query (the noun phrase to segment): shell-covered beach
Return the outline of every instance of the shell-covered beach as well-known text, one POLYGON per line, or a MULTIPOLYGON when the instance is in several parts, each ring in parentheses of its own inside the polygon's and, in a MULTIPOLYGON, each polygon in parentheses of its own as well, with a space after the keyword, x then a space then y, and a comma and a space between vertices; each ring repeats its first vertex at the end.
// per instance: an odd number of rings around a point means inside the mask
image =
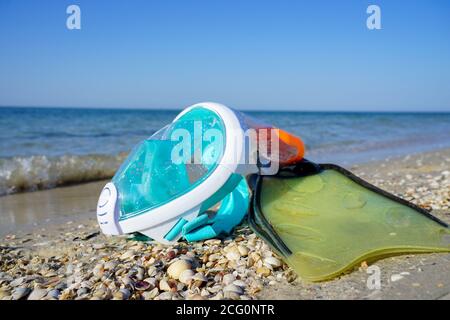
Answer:
MULTIPOLYGON (((374 262, 381 269, 381 289, 370 289, 367 285, 369 263, 364 262, 353 271, 327 282, 309 283, 302 280, 260 239, 244 223, 236 229, 233 235, 223 239, 214 239, 193 243, 180 242, 174 246, 165 246, 152 242, 139 241, 125 236, 107 237, 100 233, 95 218, 95 205, 85 199, 95 199, 100 191, 102 182, 13 195, 0 198, 0 209, 5 210, 24 210, 23 198, 30 197, 37 199, 47 199, 47 204, 39 206, 55 212, 76 206, 69 200, 76 196, 78 207, 80 201, 88 201, 81 206, 85 212, 61 212, 60 220, 44 215, 40 222, 34 224, 26 223, 14 233, 3 233, 0 243, 0 299, 58 300, 79 299, 99 300, 108 299, 124 300, 129 299, 192 299, 196 300, 215 299, 247 300, 252 299, 450 299, 450 254, 401 255, 374 262), (48 202, 56 197, 62 202, 57 206, 50 206, 48 202), (83 188, 87 194, 84 199, 79 192, 83 188)), ((445 222, 450 222, 450 149, 411 155, 349 167, 355 174, 380 187, 429 210, 445 222)), ((17 220, 22 215, 28 212, 17 212, 17 220)), ((32 220, 22 217, 28 223, 32 220)))

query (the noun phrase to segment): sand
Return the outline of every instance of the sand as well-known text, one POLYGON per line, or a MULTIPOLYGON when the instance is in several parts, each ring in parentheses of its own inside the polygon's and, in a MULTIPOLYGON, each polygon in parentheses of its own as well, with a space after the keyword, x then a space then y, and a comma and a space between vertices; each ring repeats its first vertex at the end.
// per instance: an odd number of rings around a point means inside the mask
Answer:
MULTIPOLYGON (((286 265, 276 266, 266 274, 257 263, 250 263, 250 256, 260 255, 262 261, 268 256, 277 258, 249 229, 242 225, 230 239, 213 243, 204 242, 193 245, 182 243, 177 247, 162 247, 153 243, 143 244, 120 237, 106 237, 98 233, 95 216, 95 210, 97 198, 105 182, 98 182, 49 190, 0 197, 0 258, 0 298, 9 299, 15 297, 26 298, 34 290, 45 299, 84 299, 117 297, 135 299, 159 298, 182 299, 186 298, 275 299, 450 299, 450 254, 405 255, 381 260, 373 264, 379 268, 381 276, 381 289, 371 289, 366 285, 369 277, 366 264, 359 269, 331 281, 311 284, 298 279, 286 265), (121 261, 120 268, 128 272, 134 263, 142 260, 145 271, 153 266, 147 266, 146 254, 163 265, 152 278, 157 284, 151 293, 127 287, 120 274, 112 283, 109 278, 107 282, 112 291, 110 295, 95 295, 97 291, 103 292, 103 280, 95 278, 95 268, 101 268, 108 260, 121 261), (159 287, 167 276, 167 267, 178 259, 191 259, 193 264, 200 264, 194 271, 209 279, 202 286, 180 285, 180 290, 169 294, 159 287), (226 256, 239 245, 249 246, 250 250, 238 260, 231 263, 226 256), (91 279, 92 287, 84 291, 76 273, 67 273, 68 265, 79 265, 78 276, 91 279), (238 293, 225 290, 224 274, 231 274, 237 282, 238 293), (34 268, 26 271, 15 263, 26 259, 29 269, 32 263, 34 268), (130 250, 134 250, 134 255, 122 261, 119 257, 130 250), (221 260, 225 260, 221 272, 214 271, 221 260), (18 277, 20 288, 10 285, 18 277), (52 260, 57 267, 49 271, 48 266, 52 260), (207 257, 217 254, 219 259, 212 261, 207 257)), ((430 210, 434 215, 450 223, 450 148, 438 151, 400 157, 349 167, 353 172, 372 183, 430 210)))

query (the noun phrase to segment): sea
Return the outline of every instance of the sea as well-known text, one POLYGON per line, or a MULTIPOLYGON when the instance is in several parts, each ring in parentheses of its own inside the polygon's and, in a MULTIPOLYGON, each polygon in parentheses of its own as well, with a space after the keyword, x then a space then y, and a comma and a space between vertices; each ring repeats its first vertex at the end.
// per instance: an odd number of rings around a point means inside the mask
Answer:
MULTIPOLYGON (((51 188, 66 185, 111 178, 133 146, 173 120, 179 110, 92 109, 82 108, 52 108, 0 107, 0 195, 51 188)), ((347 166, 359 163, 450 147, 450 113, 403 113, 327 112, 305 112, 243 111, 253 117, 298 135, 306 144, 306 157, 312 161, 334 163, 347 166)))

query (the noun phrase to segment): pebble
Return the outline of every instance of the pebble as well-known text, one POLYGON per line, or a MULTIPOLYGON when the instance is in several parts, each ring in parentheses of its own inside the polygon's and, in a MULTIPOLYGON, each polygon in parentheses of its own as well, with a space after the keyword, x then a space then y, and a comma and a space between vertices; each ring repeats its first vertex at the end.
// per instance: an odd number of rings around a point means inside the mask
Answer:
POLYGON ((391 275, 391 278, 390 278, 392 282, 395 282, 404 278, 404 276, 400 274, 395 274, 391 275))

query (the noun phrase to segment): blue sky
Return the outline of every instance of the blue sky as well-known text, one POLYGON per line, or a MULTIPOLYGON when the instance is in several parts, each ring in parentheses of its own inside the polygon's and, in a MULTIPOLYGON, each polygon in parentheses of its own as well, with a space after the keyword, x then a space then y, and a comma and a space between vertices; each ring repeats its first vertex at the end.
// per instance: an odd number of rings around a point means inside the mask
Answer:
POLYGON ((240 109, 433 111, 450 111, 450 4, 449 0, 367 1, 286 1, 240 0, 128 1, 0 0, 0 105, 147 108, 181 108, 192 103, 208 100, 221 102, 240 109), (66 25, 66 7, 75 3, 81 7, 81 30, 67 30, 66 25), (367 30, 366 25, 368 4, 378 4, 381 8, 382 30, 367 30))

